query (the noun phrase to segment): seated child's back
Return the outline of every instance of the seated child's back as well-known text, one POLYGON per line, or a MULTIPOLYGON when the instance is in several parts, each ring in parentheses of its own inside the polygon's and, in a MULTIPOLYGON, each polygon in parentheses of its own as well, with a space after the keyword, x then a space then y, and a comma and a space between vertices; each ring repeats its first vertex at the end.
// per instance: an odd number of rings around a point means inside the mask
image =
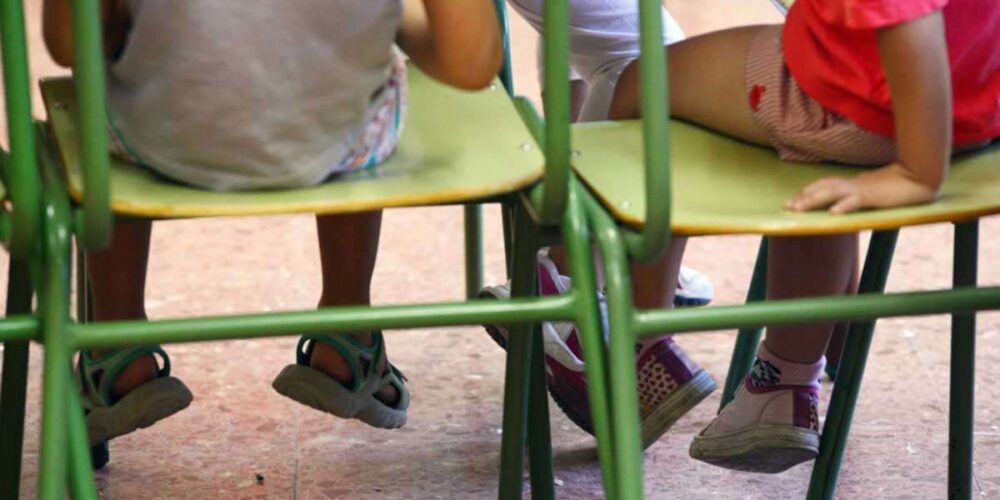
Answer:
POLYGON ((134 160, 172 178, 209 189, 244 189, 306 186, 319 183, 333 173, 376 164, 394 149, 400 121, 402 72, 393 46, 403 9, 399 0, 255 0, 250 8, 244 0, 139 0, 130 2, 131 27, 126 44, 109 68, 108 87, 110 119, 116 147, 134 160))

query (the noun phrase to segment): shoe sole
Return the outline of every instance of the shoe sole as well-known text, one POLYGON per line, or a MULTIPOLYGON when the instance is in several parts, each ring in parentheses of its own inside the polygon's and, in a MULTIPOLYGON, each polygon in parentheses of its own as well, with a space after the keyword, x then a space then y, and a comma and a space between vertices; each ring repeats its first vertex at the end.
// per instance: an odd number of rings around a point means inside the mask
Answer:
POLYGON ((730 433, 711 436, 695 436, 688 454, 693 458, 714 465, 732 470, 772 474, 783 472, 798 464, 812 460, 817 456, 819 447, 819 432, 790 426, 761 426, 730 433))
POLYGON ((407 412, 403 409, 393 409, 380 402, 370 393, 352 392, 328 375, 309 367, 293 364, 285 367, 273 381, 272 386, 278 393, 306 406, 345 419, 357 419, 373 427, 385 429, 395 429, 404 426, 407 420, 407 412))
POLYGON ((705 370, 698 370, 690 380, 675 390, 648 414, 641 422, 641 436, 643 448, 647 448, 658 440, 683 416, 709 396, 717 387, 716 383, 705 370))
POLYGON ((698 307, 705 306, 711 303, 712 298, 697 298, 691 297, 675 296, 674 301, 675 307, 698 307))
POLYGON ((86 415, 85 422, 90 446, 94 446, 112 439, 152 425, 157 422, 175 414, 188 407, 193 399, 191 392, 180 380, 173 377, 163 377, 147 382, 132 390, 112 406, 95 408, 86 415))

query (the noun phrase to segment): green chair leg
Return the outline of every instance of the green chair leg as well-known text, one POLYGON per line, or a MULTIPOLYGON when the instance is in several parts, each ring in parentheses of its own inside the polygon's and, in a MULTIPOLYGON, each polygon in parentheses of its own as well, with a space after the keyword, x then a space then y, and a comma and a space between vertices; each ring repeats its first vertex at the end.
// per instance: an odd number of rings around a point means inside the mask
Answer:
POLYGON ((827 350, 827 363, 824 368, 824 371, 831 381, 836 381, 839 365, 839 361, 842 357, 843 352, 846 339, 846 333, 835 332, 830 341, 830 344, 827 350), (839 360, 835 363, 830 361, 830 353, 839 353, 839 356, 834 359, 839 360))
MULTIPOLYGON (((29 342, 9 342, 4 344, 2 383, 0 383, 0 498, 18 499, 20 482, 27 381, 29 358, 29 342)), ((20 261, 10 261, 6 312, 8 316, 31 313, 32 293, 28 263, 20 261)))
POLYGON ((505 271, 508 276, 512 276, 513 272, 513 263, 512 265, 513 253, 514 230, 513 228, 514 210, 512 206, 515 203, 503 203, 501 206, 502 221, 505 253, 505 271))
POLYGON ((532 326, 531 343, 531 366, 529 383, 528 444, 531 490, 532 500, 551 500, 555 499, 553 461, 547 391, 543 338, 537 324, 532 326))
POLYGON ((476 298, 483 284, 483 277, 482 210, 481 204, 470 204, 464 206, 464 223, 466 282, 466 296, 470 299, 476 298))
POLYGON ((86 263, 86 254, 82 249, 78 249, 76 253, 76 300, 77 322, 82 323, 88 323, 92 321, 92 294, 89 284, 88 273, 86 263))
MULTIPOLYGON (((976 312, 952 314, 951 367, 949 423, 949 452, 948 497, 952 499, 968 499, 972 497, 973 475, 973 445, 976 312)), ((954 248, 953 288, 974 287, 977 283, 978 239, 978 220, 964 223, 956 224, 954 248)))
MULTIPOLYGON (((740 329, 732 355, 719 408, 719 413, 731 401, 737 388, 751 368, 755 357, 757 347, 762 336, 763 328, 754 327, 740 329)), ((765 300, 766 296, 768 241, 765 236, 761 241, 746 301, 747 303, 765 300)))
MULTIPOLYGON (((833 498, 850 427, 875 326, 875 320, 852 322, 846 343, 831 401, 821 436, 819 454, 814 465, 807 498, 813 500, 833 498)), ((899 230, 873 232, 860 283, 859 293, 882 293, 885 287, 899 230)))
POLYGON ((611 401, 612 427, 614 431, 616 490, 615 499, 641 498, 643 494, 643 460, 640 430, 635 350, 637 337, 633 329, 633 306, 630 277, 625 246, 621 234, 610 216, 595 202, 588 201, 588 215, 593 225, 603 259, 606 282, 609 330, 609 378, 611 401))
MULTIPOLYGON (((82 324, 89 323, 93 320, 92 293, 90 288, 86 263, 85 252, 79 248, 76 254, 77 272, 77 321, 82 324)), ((90 450, 90 462, 95 470, 102 468, 110 461, 110 455, 107 441, 93 445, 90 450)))
POLYGON ((71 494, 74 500, 94 500, 98 498, 93 476, 93 469, 91 461, 91 449, 89 445, 79 399, 79 394, 75 391, 70 391, 68 418, 69 418, 69 481, 71 494))
MULTIPOLYGON (((524 323, 510 325, 506 367, 501 455, 501 469, 499 487, 499 499, 520 499, 523 490, 522 478, 524 451, 528 415, 531 362, 532 326, 524 323)), ((535 257, 537 237, 528 213, 523 206, 518 205, 513 222, 515 232, 513 244, 513 272, 511 290, 513 297, 523 297, 535 295, 537 286, 535 257)))
POLYGON ((569 194, 568 208, 564 223, 564 239, 573 281, 574 293, 578 293, 578 312, 576 323, 580 336, 582 352, 586 361, 584 367, 588 383, 588 394, 594 433, 606 497, 615 498, 617 479, 614 466, 615 453, 611 426, 609 402, 609 385, 607 373, 607 348, 600 316, 600 307, 597 299, 595 269, 589 231, 578 185, 574 184, 569 194))
POLYGON ((68 395, 76 390, 69 384, 71 377, 72 344, 69 330, 70 262, 70 231, 66 228, 70 221, 69 208, 62 197, 47 197, 45 206, 44 265, 41 273, 42 283, 37 283, 43 340, 45 344, 43 375, 42 421, 37 496, 42 500, 62 500, 65 496, 67 481, 68 421, 69 399, 68 395))

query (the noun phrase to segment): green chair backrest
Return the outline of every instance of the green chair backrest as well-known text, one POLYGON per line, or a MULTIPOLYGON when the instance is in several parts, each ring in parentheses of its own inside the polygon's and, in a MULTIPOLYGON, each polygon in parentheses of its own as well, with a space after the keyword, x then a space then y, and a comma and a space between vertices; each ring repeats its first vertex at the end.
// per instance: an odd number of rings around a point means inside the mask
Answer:
POLYGON ((514 92, 513 81, 513 76, 510 53, 510 47, 509 26, 507 17, 506 4, 505 0, 493 0, 496 10, 498 19, 503 37, 503 62, 500 70, 499 77, 509 95, 513 96, 514 92))
POLYGON ((666 51, 663 41, 663 19, 661 13, 662 6, 659 0, 640 0, 640 41, 641 45, 640 64, 643 69, 640 76, 645 172, 646 224, 640 233, 626 234, 626 241, 633 256, 638 261, 649 262, 658 258, 665 249, 670 237, 670 226, 671 188, 670 171, 669 96, 666 51))
POLYGON ((35 143, 35 131, 32 120, 30 85, 23 10, 21 0, 1 0, 0 5, 0 42, 2 46, 2 62, 8 125, 9 153, 0 151, 0 175, 11 206, 0 209, 0 239, 16 259, 28 255, 38 234, 41 215, 40 191, 35 143))

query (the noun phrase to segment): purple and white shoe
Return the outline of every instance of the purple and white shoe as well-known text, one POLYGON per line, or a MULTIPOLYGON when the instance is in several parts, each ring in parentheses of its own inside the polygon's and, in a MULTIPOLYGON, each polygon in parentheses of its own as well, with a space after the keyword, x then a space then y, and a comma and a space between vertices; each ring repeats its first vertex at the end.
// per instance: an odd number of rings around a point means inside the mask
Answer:
MULTIPOLYGON (((637 369, 642 439, 644 447, 648 447, 660 437, 681 417, 711 393, 717 387, 709 374, 693 363, 672 339, 665 338, 639 349, 637 356, 637 369)), ((578 333, 573 322, 546 322, 542 328, 546 357, 547 380, 550 394, 557 405, 569 419, 586 432, 593 434, 593 425, 591 417, 582 350, 578 333)), ((541 295, 567 294, 571 285, 571 278, 560 275, 555 265, 544 253, 540 253, 538 261, 539 291, 541 295)), ((509 331, 505 325, 483 325, 497 344, 506 349, 509 331)), ((486 287, 479 297, 505 299, 510 297, 509 285, 486 287)), ((599 299, 605 332, 607 332, 605 299, 602 293, 599 299)))

